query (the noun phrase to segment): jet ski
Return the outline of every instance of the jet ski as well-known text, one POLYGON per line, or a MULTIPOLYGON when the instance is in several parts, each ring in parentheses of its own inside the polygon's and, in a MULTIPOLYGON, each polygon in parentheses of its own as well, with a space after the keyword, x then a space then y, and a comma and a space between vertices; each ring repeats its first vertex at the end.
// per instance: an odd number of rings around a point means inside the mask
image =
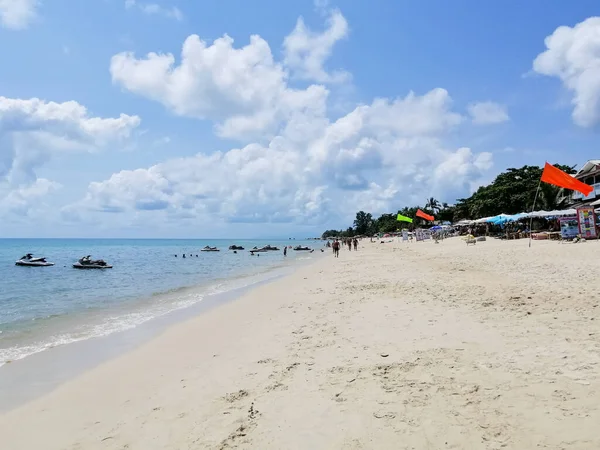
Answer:
POLYGON ((231 245, 230 247, 229 245, 229 250, 244 250, 244 247, 235 245, 231 245))
POLYGON ((308 247, 297 246, 292 249, 295 251, 308 251, 312 250, 308 247))
POLYGON ((114 267, 101 259, 97 260, 92 260, 90 255, 88 255, 80 259, 79 259, 77 263, 73 264, 73 268, 80 269, 108 269, 114 267))
POLYGON ((272 251, 279 251, 279 248, 268 245, 260 248, 255 247, 249 251, 252 253, 260 253, 272 251))
POLYGON ((47 262, 45 257, 33 257, 32 254, 28 253, 20 259, 14 263, 18 266, 44 267, 47 266, 54 266, 54 262, 47 262))
POLYGON ((206 246, 200 250, 203 252, 217 252, 221 251, 219 249, 215 247, 206 246))
POLYGON ((258 253, 268 252, 269 250, 267 248, 263 247, 259 248, 255 246, 254 248, 250 250, 250 252, 251 254, 258 253))

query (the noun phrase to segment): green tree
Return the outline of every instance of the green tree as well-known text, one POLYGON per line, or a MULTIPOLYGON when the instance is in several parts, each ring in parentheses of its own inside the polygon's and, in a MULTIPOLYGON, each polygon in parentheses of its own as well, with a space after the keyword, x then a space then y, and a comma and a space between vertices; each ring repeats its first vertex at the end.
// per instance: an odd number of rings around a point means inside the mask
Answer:
POLYGON ((352 227, 348 227, 346 231, 341 232, 340 235, 342 237, 351 237, 355 236, 355 231, 352 227))
POLYGON ((545 183, 540 184, 540 190, 535 208, 537 210, 544 210, 548 211, 566 209, 571 200, 571 193, 565 189, 545 183))
POLYGON ((397 220, 397 214, 393 214, 387 213, 388 214, 383 214, 375 220, 375 232, 386 233, 393 232, 400 228, 399 223, 397 220))
MULTIPOLYGON (((488 185, 479 187, 470 197, 458 199, 454 205, 440 202, 433 197, 428 199, 425 208, 431 212, 436 213, 438 219, 444 221, 458 221, 464 219, 475 219, 483 217, 497 215, 501 213, 512 214, 529 211, 532 206, 536 191, 539 185, 539 193, 536 209, 554 210, 567 208, 571 200, 571 191, 559 188, 555 186, 540 182, 543 167, 527 166, 519 168, 510 168, 500 174, 488 185)), ((427 222, 416 217, 416 212, 420 206, 409 207, 405 206, 396 213, 385 213, 376 219, 369 213, 362 211, 357 212, 354 222, 354 228, 350 227, 345 231, 329 230, 323 233, 323 237, 339 236, 350 237, 356 234, 371 235, 377 232, 388 233, 401 229, 421 226, 427 222), (397 221, 396 217, 398 213, 413 219, 413 224, 397 221)), ((570 174, 575 174, 575 166, 569 166, 554 164, 558 168, 570 174)))
POLYGON ((332 229, 331 230, 327 230, 324 232, 323 233, 321 237, 324 239, 336 237, 341 235, 341 231, 332 229))
POLYGON ((372 230, 373 226, 373 219, 371 213, 366 213, 363 211, 359 211, 356 215, 354 222, 354 227, 356 234, 361 235, 367 235, 372 230))
POLYGON ((437 219, 441 221, 447 221, 451 222, 455 220, 456 211, 456 207, 454 206, 450 206, 446 203, 444 203, 442 209, 439 210, 437 214, 437 219))
MULTIPOLYGON (((564 190, 545 183, 539 184, 543 169, 536 166, 524 166, 520 168, 510 168, 498 175, 491 184, 479 188, 471 197, 457 200, 455 211, 455 219, 476 218, 497 215, 502 213, 513 214, 530 211, 538 185, 540 186, 540 195, 539 199, 543 199, 545 207, 556 206, 550 209, 560 209, 568 205, 571 197, 571 191, 564 190)), ((574 166, 557 165, 555 166, 570 174, 575 173, 574 166)))
POLYGON ((425 205, 425 208, 432 212, 434 214, 440 210, 441 209, 441 205, 439 201, 433 197, 432 197, 427 200, 427 201, 425 205))

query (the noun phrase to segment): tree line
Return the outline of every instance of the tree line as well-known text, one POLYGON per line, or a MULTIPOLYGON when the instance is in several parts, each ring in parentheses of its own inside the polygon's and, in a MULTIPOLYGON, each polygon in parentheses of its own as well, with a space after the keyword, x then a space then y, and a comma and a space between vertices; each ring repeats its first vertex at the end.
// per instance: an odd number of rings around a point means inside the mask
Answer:
MULTIPOLYGON (((539 184, 540 189, 536 204, 536 210, 550 210, 565 209, 571 202, 571 196, 572 192, 546 183, 539 183, 543 171, 542 167, 526 165, 520 168, 510 168, 500 174, 488 185, 479 187, 470 197, 458 199, 454 205, 439 202, 436 198, 428 198, 424 206, 403 207, 395 213, 385 213, 376 218, 370 213, 362 211, 357 212, 353 225, 345 230, 327 230, 322 234, 323 238, 338 236, 343 237, 350 237, 358 235, 372 235, 378 233, 388 233, 403 229, 418 227, 429 222, 415 216, 417 210, 420 209, 436 217, 436 221, 445 222, 455 222, 465 219, 475 219, 502 214, 515 214, 529 211, 532 207, 536 191, 539 184), (413 224, 396 221, 397 214, 413 218, 413 224)), ((575 166, 570 166, 555 164, 556 167, 570 174, 575 174, 575 166)))

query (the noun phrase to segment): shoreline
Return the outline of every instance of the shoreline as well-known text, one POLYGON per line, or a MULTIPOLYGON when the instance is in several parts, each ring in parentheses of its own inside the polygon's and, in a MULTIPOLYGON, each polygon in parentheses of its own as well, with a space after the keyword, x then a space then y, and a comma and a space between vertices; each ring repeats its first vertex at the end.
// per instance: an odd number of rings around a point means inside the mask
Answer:
POLYGON ((0 384, 3 388, 0 392, 0 414, 8 412, 50 392, 62 384, 106 362, 130 352, 154 339, 171 327, 176 326, 221 305, 234 301, 254 289, 290 275, 298 269, 316 262, 322 257, 320 252, 309 260, 298 259, 290 260, 288 265, 280 265, 268 267, 264 271, 222 280, 209 289, 203 285, 185 287, 176 289, 174 293, 164 293, 163 296, 171 295, 176 296, 182 292, 201 295, 201 299, 153 317, 131 327, 115 331, 104 335, 92 336, 47 348, 10 362, 0 365, 0 384), (233 283, 224 291, 220 291, 216 288, 224 283, 233 283))
MULTIPOLYGON (((245 251, 237 255, 225 250, 218 254, 202 254, 188 261, 173 257, 178 244, 171 240, 142 240, 138 247, 130 245, 129 239, 118 243, 106 239, 101 246, 97 240, 58 240, 50 246, 19 244, 0 245, 0 260, 6 260, 7 265, 0 272, 4 276, 0 284, 1 297, 0 324, 0 367, 7 361, 13 362, 51 348, 132 328, 154 318, 201 301, 204 296, 243 284, 268 272, 296 264, 302 255, 291 255, 284 259, 277 251, 262 258, 253 258, 245 251), (81 252, 84 246, 93 253, 107 256, 117 266, 115 270, 90 273, 74 273, 69 263, 59 263, 73 253, 81 252), (10 258, 19 251, 21 246, 52 255, 57 265, 49 270, 31 270, 15 267, 10 258), (154 259, 161 263, 141 266, 132 262, 137 258, 154 259)), ((239 241, 248 247, 258 242, 239 241)), ((189 245, 198 244, 183 240, 189 245)), ((215 244, 216 240, 203 243, 215 244)))
POLYGON ((340 259, 322 258, 281 279, 250 290, 239 298, 169 328, 147 343, 86 372, 44 396, 0 416, 0 431, 5 445, 13 450, 37 448, 97 450, 115 448, 141 449, 303 449, 307 448, 364 449, 433 448, 566 448, 580 450, 600 447, 596 429, 600 419, 600 355, 600 318, 595 295, 600 282, 586 275, 600 268, 593 242, 578 245, 538 242, 529 249, 526 242, 492 240, 467 247, 459 238, 441 242, 370 244, 364 241, 358 252, 341 251, 340 259))

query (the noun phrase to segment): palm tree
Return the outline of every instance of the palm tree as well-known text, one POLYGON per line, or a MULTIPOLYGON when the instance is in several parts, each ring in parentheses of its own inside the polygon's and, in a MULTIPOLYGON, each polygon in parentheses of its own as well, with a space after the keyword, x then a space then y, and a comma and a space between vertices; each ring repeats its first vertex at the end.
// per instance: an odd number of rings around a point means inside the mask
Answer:
POLYGON ((440 202, 434 198, 432 197, 427 200, 425 207, 429 209, 434 213, 435 213, 440 210, 441 206, 440 202))
POLYGON ((540 190, 536 206, 536 209, 539 209, 548 211, 565 209, 570 202, 571 197, 570 192, 572 192, 559 187, 545 183, 541 183, 540 190))

